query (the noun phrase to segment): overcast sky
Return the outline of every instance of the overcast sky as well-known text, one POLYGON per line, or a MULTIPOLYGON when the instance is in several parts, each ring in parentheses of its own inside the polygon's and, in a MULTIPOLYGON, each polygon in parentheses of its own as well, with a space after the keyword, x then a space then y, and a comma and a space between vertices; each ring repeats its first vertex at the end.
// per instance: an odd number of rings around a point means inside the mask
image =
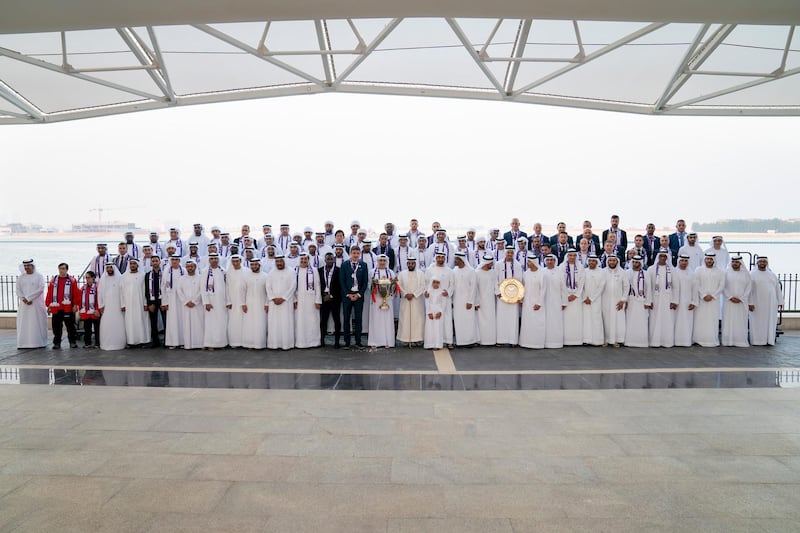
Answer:
POLYGON ((800 138, 800 118, 753 118, 655 117, 506 103, 427 98, 330 94, 186 107, 45 125, 0 126, 4 191, 0 198, 0 224, 18 221, 60 227, 98 219, 92 208, 105 206, 104 220, 134 221, 145 229, 178 223, 187 231, 195 221, 235 229, 241 224, 288 223, 297 229, 308 224, 318 229, 328 217, 345 229, 355 217, 365 226, 378 227, 389 219, 405 230, 411 217, 417 217, 426 232, 434 219, 446 226, 507 226, 512 215, 520 218, 526 231, 537 220, 550 229, 561 219, 573 228, 586 218, 602 229, 612 213, 620 214, 622 227, 642 227, 651 220, 659 227, 673 227, 676 218, 705 222, 725 218, 797 218, 800 138))

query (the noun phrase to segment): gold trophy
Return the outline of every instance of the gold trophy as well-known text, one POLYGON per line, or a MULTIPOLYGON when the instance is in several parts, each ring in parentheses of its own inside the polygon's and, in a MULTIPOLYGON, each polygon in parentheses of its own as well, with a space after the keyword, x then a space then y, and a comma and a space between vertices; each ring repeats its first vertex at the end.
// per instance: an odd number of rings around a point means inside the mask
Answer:
POLYGON ((520 302, 523 298, 525 293, 525 288, 522 282, 514 278, 507 278, 501 282, 499 286, 500 298, 503 301, 511 304, 520 302))
POLYGON ((381 279, 374 279, 373 284, 377 289, 377 293, 381 296, 382 302, 379 308, 382 310, 388 310, 389 306, 388 301, 392 296, 395 281, 387 278, 383 278, 381 279))

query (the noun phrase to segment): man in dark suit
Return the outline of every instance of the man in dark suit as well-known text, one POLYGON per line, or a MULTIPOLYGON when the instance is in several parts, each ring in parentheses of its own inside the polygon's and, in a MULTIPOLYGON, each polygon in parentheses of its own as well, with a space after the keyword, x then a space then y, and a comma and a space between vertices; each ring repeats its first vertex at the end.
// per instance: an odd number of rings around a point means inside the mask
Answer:
POLYGON ((321 346, 325 346, 325 338, 327 331, 327 327, 329 316, 333 317, 335 341, 334 348, 340 348, 341 326, 340 309, 342 301, 342 296, 340 276, 340 269, 335 265, 333 252, 325 253, 324 266, 318 269, 321 283, 322 295, 322 302, 320 310, 320 320, 321 346))
MULTIPOLYGON (((599 256, 599 255, 603 253, 603 247, 600 240, 598 236, 592 232, 591 227, 586 227, 581 236, 577 238, 578 245, 580 245, 580 241, 583 239, 587 240, 589 244, 589 251, 599 256)), ((605 242, 605 239, 602 241, 605 242)))
POLYGON ((343 297, 342 304, 344 323, 344 346, 349 349, 351 336, 351 317, 354 321, 356 346, 361 347, 362 327, 362 317, 365 294, 369 280, 368 267, 361 259, 361 250, 355 246, 350 249, 350 258, 342 263, 339 274, 343 297))
POLYGON ((505 240, 507 248, 517 248, 517 240, 519 237, 523 237, 527 239, 527 233, 523 231, 520 231, 520 223, 518 218, 513 218, 510 223, 511 229, 503 234, 503 239, 505 240))
POLYGON ((609 233, 611 232, 615 233, 617 237, 616 244, 619 247, 623 250, 627 250, 628 245, 627 236, 626 232, 619 228, 619 215, 612 215, 610 222, 610 228, 602 232, 602 240, 604 243, 607 239, 609 233))
POLYGON ((380 234, 378 243, 377 247, 373 250, 377 256, 383 254, 387 255, 390 269, 394 270, 396 261, 395 252, 389 241, 389 236, 386 232, 380 234))
POLYGON ((677 266, 678 253, 680 248, 687 242, 686 223, 682 218, 676 221, 676 232, 669 235, 669 248, 672 253, 672 260, 673 266, 677 266))
MULTIPOLYGON (((561 233, 566 233, 566 224, 563 222, 559 222, 557 225, 557 233, 549 238, 550 243, 554 253, 560 243, 559 237, 561 233)), ((572 237, 567 234, 567 243, 568 247, 574 247, 574 242, 572 237)))
POLYGON ((151 328, 151 347, 155 348, 161 346, 158 327, 158 316, 161 315, 162 323, 166 326, 166 311, 162 309, 161 281, 162 277, 161 266, 161 260, 154 255, 151 259, 151 271, 147 272, 144 279, 145 289, 145 301, 147 306, 151 328))
POLYGON ((551 254, 552 252, 557 258, 559 266, 563 261, 566 256, 568 250, 573 248, 569 241, 569 237, 566 232, 562 232, 557 236, 555 245, 551 245, 551 254))
POLYGON ((529 236, 529 249, 532 249, 534 245, 533 241, 535 237, 539 237, 540 244, 550 244, 550 239, 542 233, 542 228, 541 223, 537 222, 533 226, 533 232, 529 236))

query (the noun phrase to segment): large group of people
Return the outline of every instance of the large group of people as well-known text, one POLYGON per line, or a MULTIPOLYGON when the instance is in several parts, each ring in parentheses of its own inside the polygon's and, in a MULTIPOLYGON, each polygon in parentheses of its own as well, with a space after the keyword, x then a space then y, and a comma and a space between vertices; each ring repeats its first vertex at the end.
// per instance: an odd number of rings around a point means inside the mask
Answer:
POLYGON ((37 271, 33 259, 23 260, 16 287, 19 304, 17 331, 19 348, 36 348, 48 345, 47 314, 52 316, 53 348, 60 348, 65 326, 70 347, 78 347, 77 316, 83 321, 83 346, 113 350, 141 346, 212 350, 221 348, 288 349, 325 346, 329 336, 334 348, 369 347, 422 346, 426 348, 508 345, 529 348, 557 348, 580 345, 645 347, 774 345, 777 315, 783 301, 780 284, 763 256, 750 272, 738 256, 730 257, 720 236, 714 236, 712 246, 703 250, 682 219, 677 221, 674 234, 656 236, 654 223, 629 241, 615 214, 599 236, 587 220, 580 235, 570 236, 561 222, 552 236, 545 236, 537 222, 527 234, 514 217, 507 232, 493 227, 485 237, 472 229, 454 238, 436 221, 426 236, 413 218, 406 233, 399 233, 391 222, 373 243, 357 220, 351 223, 349 234, 326 221, 323 230, 291 233, 289 224, 263 226, 261 236, 252 235, 247 224, 235 238, 215 225, 209 237, 200 223, 186 239, 177 228, 170 228, 168 240, 151 231, 146 244, 129 231, 111 254, 108 245, 100 242, 79 283, 63 262, 49 282, 37 271), (501 292, 512 278, 525 293, 518 302, 501 292))

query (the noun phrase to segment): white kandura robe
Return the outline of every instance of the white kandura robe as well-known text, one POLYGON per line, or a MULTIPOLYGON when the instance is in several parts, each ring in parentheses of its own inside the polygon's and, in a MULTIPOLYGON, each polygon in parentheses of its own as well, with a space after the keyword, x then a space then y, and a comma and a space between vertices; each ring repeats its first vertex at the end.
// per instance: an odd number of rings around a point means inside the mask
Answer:
POLYGON ((688 308, 691 305, 697 306, 697 292, 695 284, 695 277, 693 271, 674 268, 673 291, 678 291, 678 308, 675 313, 674 346, 689 347, 692 345, 692 339, 694 319, 694 310, 688 308))
POLYGON ((208 268, 205 272, 201 273, 202 285, 201 295, 204 309, 204 329, 203 348, 224 348, 228 343, 228 311, 227 306, 228 300, 225 270, 219 267, 215 269, 208 268), (209 304, 212 309, 205 309, 209 304))
POLYGON ((102 350, 120 350, 126 348, 126 340, 124 314, 121 310, 121 276, 117 271, 113 276, 106 273, 98 283, 98 305, 102 310, 100 334, 100 344, 102 350))
POLYGON ((750 272, 752 282, 750 302, 755 308, 750 314, 750 341, 752 345, 775 345, 778 305, 783 304, 784 298, 777 276, 768 268, 763 271, 757 269, 750 272))
POLYGON ((428 288, 425 300, 425 308, 426 317, 424 337, 424 349, 442 349, 444 345, 444 310, 445 306, 449 305, 449 297, 443 296, 442 291, 441 284, 439 289, 428 288), (437 313, 442 313, 439 319, 429 317, 431 314, 435 317, 437 313))
POLYGON ((560 267, 562 274, 562 281, 565 285, 567 292, 567 306, 564 312, 564 346, 583 345, 583 292, 585 280, 585 275, 583 267, 577 264, 571 265, 565 260, 560 267), (571 269, 571 274, 574 278, 573 284, 574 288, 567 284, 567 266, 569 265, 571 269), (571 295, 577 296, 573 301, 569 301, 571 295))
POLYGON ((282 270, 277 268, 270 273, 266 278, 267 305, 269 306, 268 319, 268 327, 269 333, 267 341, 267 348, 288 350, 294 347, 295 343, 294 334, 294 306, 296 286, 295 272, 286 267, 282 270), (282 297, 285 301, 279 305, 271 300, 282 297))
POLYGON ((626 327, 625 346, 630 347, 649 347, 649 317, 650 311, 644 306, 649 306, 652 301, 652 292, 646 271, 642 270, 636 271, 632 269, 628 271, 629 288, 628 305, 626 311, 626 327))
MULTIPOLYGON (((370 308, 372 304, 371 296, 372 286, 372 281, 370 276, 363 299, 362 320, 362 334, 364 335, 368 334, 369 330, 370 308)), ((367 272, 371 273, 377 265, 377 257, 375 253, 371 251, 367 252, 363 252, 361 260, 367 265, 367 272)))
POLYGON ((241 307, 245 304, 245 279, 249 271, 242 268, 237 270, 232 266, 226 271, 226 285, 227 305, 229 305, 228 320, 228 328, 227 332, 229 345, 234 348, 242 347, 245 315, 241 307))
POLYGON ((477 308, 477 320, 479 341, 481 345, 493 346, 497 343, 496 306, 497 297, 495 293, 496 275, 493 268, 486 270, 479 268, 476 271, 477 288, 475 304, 477 308))
MULTIPOLYGON (((520 307, 519 303, 507 303, 498 297, 496 300, 496 320, 497 344, 506 344, 517 345, 519 341, 519 327, 520 307)), ((509 262, 505 261, 501 261, 495 265, 496 282, 495 295, 500 295, 500 284, 506 279, 516 279, 521 281, 523 272, 521 265, 514 261, 509 262)))
POLYGON ((525 289, 525 294, 522 302, 521 319, 521 327, 519 337, 519 345, 526 348, 541 349, 545 347, 546 331, 547 331, 545 302, 547 286, 543 269, 539 268, 537 270, 527 269, 522 278, 525 289), (533 308, 538 305, 538 310, 533 308))
POLYGON ((44 302, 44 295, 46 288, 45 277, 35 271, 31 274, 21 273, 16 279, 16 292, 18 300, 17 322, 16 331, 18 348, 39 348, 47 345, 48 341, 47 316, 47 308, 44 302), (22 302, 23 297, 32 303, 29 305, 22 302))
MULTIPOLYGON (((242 335, 242 347, 253 349, 265 349, 268 344, 268 315, 264 308, 267 303, 266 281, 269 275, 260 271, 256 273, 249 271, 244 277, 243 283, 244 293, 244 303, 247 307, 248 312, 244 313, 242 335)), ((294 283, 293 272, 286 271, 291 275, 290 280, 294 283)), ((292 304, 290 301, 289 307, 293 316, 292 304)))
POLYGON ((479 339, 478 331, 477 316, 475 309, 475 304, 477 288, 477 277, 475 272, 469 265, 462 268, 456 267, 453 271, 454 280, 452 297, 455 341, 457 345, 472 345, 478 343, 479 339))
POLYGON ((424 297, 426 286, 425 273, 418 269, 413 271, 403 270, 398 275, 398 283, 401 295, 399 308, 397 340, 403 343, 415 343, 424 341, 425 316, 424 297), (410 294, 414 297, 410 300, 405 296, 410 294))
MULTIPOLYGON (((691 246, 687 243, 679 249, 678 256, 685 255, 689 256, 687 269, 692 273, 697 267, 703 266, 704 260, 704 253, 701 247, 697 243, 695 246, 691 246)), ((668 259, 668 263, 670 263, 668 259)))
POLYGON ((447 291, 447 295, 443 304, 443 317, 442 317, 444 332, 444 343, 448 345, 453 343, 454 334, 452 309, 453 272, 450 267, 444 266, 440 267, 432 263, 426 272, 426 277, 429 287, 431 278, 434 274, 438 274, 440 281, 440 288, 447 291))
POLYGON ((321 285, 318 271, 312 267, 305 269, 299 266, 296 275, 296 296, 297 308, 295 312, 295 348, 306 348, 320 346, 320 306, 322 302, 321 285))
POLYGON ((182 316, 183 306, 179 301, 177 294, 177 288, 180 278, 185 274, 185 270, 167 268, 164 272, 161 280, 162 288, 162 305, 167 305, 164 345, 175 347, 183 344, 183 335, 182 331, 183 323, 182 316), (170 272, 172 272, 172 286, 170 286, 170 272))
POLYGON ((124 318, 126 335, 126 341, 128 345, 138 345, 151 342, 151 329, 149 315, 146 309, 144 274, 141 270, 134 274, 129 271, 121 276, 120 282, 121 300, 121 306, 125 308, 124 318))
POLYGON ((748 271, 741 267, 738 272, 729 267, 725 273, 724 298, 724 311, 722 321, 722 329, 721 344, 725 346, 748 347, 748 322, 750 298, 752 280, 748 271), (741 303, 735 303, 730 300, 734 297, 740 299, 741 303))
POLYGON ((602 311, 605 342, 612 344, 624 343, 626 328, 626 311, 624 305, 627 301, 630 288, 627 272, 618 266, 613 269, 606 267, 604 270, 606 278, 602 299, 602 311), (622 309, 618 309, 617 305, 623 301, 622 309))
POLYGON ((705 347, 714 347, 719 346, 719 325, 720 305, 725 279, 725 272, 715 267, 710 268, 704 265, 695 271, 695 277, 698 303, 694 313, 693 336, 693 342, 705 347), (704 299, 707 294, 713 298, 707 303, 704 299))
POLYGON ((187 275, 180 278, 177 283, 177 295, 179 303, 183 307, 182 318, 182 327, 183 345, 184 349, 197 349, 203 347, 204 333, 204 316, 205 312, 202 302, 202 278, 196 271, 194 275, 187 275))
MULTIPOLYGON (((371 302, 369 309, 370 319, 369 317, 370 328, 368 335, 368 345, 374 347, 395 347, 394 314, 393 308, 394 304, 394 297, 393 293, 387 300, 388 309, 380 309, 383 300, 376 288, 374 303, 372 300, 372 293, 365 294, 365 298, 371 302)), ((370 287, 374 286, 377 279, 390 279, 394 278, 394 271, 388 269, 376 269, 372 271, 371 278, 370 287)))
POLYGON ((552 269, 542 269, 544 281, 546 287, 544 308, 545 308, 546 333, 545 338, 545 348, 562 348, 564 345, 564 313, 563 306, 567 305, 567 291, 564 279, 564 273, 560 268, 556 267, 552 269))
POLYGON ((584 270, 585 279, 582 299, 583 303, 582 313, 583 325, 583 342, 590 345, 601 346, 605 340, 603 321, 603 312, 602 297, 607 277, 604 271, 598 267, 594 269, 588 268, 584 270), (590 304, 584 303, 588 297, 591 302, 590 304))
POLYGON ((778 306, 783 304, 783 292, 777 277, 773 271, 768 268, 763 271, 757 269, 750 271, 750 278, 753 282, 750 289, 750 303, 755 307, 750 314, 750 344, 757 346, 775 346, 775 331, 778 326, 778 306))
POLYGON ((675 268, 668 264, 663 267, 656 263, 647 270, 647 274, 652 296, 652 308, 649 319, 649 342, 651 347, 674 347, 675 317, 675 310, 671 309, 672 304, 678 305, 679 293, 674 281, 675 268))

